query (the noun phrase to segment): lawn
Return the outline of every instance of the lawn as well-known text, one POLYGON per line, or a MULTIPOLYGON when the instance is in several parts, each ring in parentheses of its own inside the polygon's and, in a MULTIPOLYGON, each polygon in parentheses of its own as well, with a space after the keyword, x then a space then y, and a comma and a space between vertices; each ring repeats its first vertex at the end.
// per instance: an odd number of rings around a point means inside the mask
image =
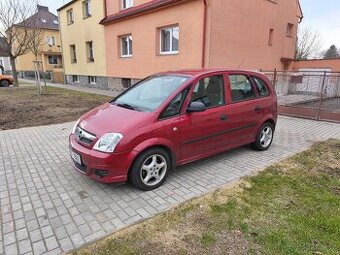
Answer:
POLYGON ((316 144, 310 149, 269 167, 255 176, 244 179, 231 187, 225 188, 186 203, 168 212, 164 213, 144 222, 121 231, 101 241, 74 252, 74 255, 85 254, 95 254, 99 255, 110 254, 124 255, 155 254, 248 254, 313 254, 317 255, 328 254, 340 254, 340 140, 330 140, 316 144))
POLYGON ((4 130, 17 128, 53 124, 77 120, 82 115, 89 110, 104 103, 109 101, 112 98, 105 96, 92 94, 64 89, 48 87, 47 92, 43 92, 40 98, 37 94, 37 88, 33 86, 24 86, 17 88, 0 88, 0 130, 4 130))

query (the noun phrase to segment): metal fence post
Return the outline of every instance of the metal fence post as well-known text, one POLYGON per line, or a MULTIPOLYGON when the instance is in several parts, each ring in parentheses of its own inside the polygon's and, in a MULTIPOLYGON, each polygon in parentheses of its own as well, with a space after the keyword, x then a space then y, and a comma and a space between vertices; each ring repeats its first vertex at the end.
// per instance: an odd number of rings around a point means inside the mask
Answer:
POLYGON ((274 71, 273 80, 273 86, 276 90, 276 82, 277 74, 277 70, 275 67, 274 71))
POLYGON ((323 78, 320 94, 320 101, 318 110, 318 114, 317 119, 320 120, 321 118, 322 103, 323 99, 323 93, 326 80, 327 73, 325 70, 323 77, 323 78))

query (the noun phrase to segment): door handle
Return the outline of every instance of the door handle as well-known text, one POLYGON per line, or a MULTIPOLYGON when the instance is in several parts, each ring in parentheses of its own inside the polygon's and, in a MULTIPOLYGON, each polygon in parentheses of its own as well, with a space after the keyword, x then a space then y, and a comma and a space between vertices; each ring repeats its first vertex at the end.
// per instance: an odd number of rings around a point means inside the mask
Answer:
POLYGON ((261 112, 261 107, 260 106, 256 106, 254 110, 256 111, 254 112, 261 112))
POLYGON ((222 116, 221 114, 220 120, 224 121, 227 120, 227 116, 228 115, 224 114, 222 116))

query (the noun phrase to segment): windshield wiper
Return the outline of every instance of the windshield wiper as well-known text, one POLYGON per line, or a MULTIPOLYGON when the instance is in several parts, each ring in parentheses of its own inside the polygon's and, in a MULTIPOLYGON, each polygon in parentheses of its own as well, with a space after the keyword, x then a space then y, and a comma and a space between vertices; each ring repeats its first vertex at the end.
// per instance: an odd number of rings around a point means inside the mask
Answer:
POLYGON ((117 104, 117 106, 132 110, 139 110, 137 108, 131 105, 124 103, 115 103, 116 106, 117 104))

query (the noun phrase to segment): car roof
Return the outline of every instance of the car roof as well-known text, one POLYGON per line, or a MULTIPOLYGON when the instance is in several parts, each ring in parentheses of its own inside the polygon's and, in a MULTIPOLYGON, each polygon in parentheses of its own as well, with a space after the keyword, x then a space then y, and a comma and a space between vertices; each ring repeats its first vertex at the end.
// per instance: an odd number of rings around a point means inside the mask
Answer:
POLYGON ((170 71, 159 73, 162 75, 169 74, 176 75, 198 76, 205 75, 217 72, 243 72, 255 74, 261 74, 260 72, 252 70, 236 69, 218 68, 211 68, 209 69, 187 69, 175 71, 170 71))

